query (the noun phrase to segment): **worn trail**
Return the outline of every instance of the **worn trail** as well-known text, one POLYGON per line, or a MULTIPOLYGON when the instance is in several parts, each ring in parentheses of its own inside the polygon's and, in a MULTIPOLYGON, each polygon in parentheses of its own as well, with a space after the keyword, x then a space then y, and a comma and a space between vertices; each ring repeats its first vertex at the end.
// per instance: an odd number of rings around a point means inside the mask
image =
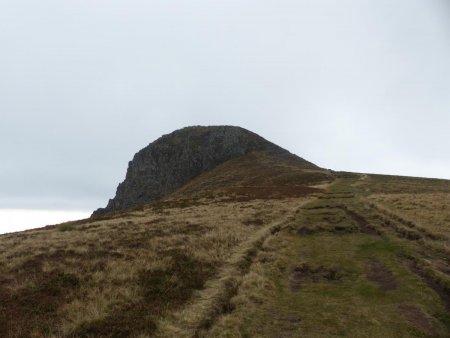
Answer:
MULTIPOLYGON (((423 243, 419 240, 404 236, 383 221, 387 216, 370 207, 358 185, 362 178, 355 176, 341 177, 319 198, 306 204, 278 231, 277 235, 266 240, 259 253, 255 254, 245 273, 252 278, 247 282, 238 284, 228 299, 227 311, 216 316, 206 331, 196 331, 208 337, 236 336, 287 337, 355 336, 388 337, 404 336, 413 337, 448 337, 450 330, 449 324, 447 276, 431 265, 424 265, 423 243)), ((434 240, 427 236, 424 240, 434 240)))

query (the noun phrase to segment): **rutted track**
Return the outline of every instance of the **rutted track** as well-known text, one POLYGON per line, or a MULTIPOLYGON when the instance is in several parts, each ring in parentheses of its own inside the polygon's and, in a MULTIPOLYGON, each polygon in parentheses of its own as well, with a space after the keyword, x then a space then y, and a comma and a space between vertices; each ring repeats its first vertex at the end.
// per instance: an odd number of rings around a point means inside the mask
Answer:
POLYGON ((450 270, 447 259, 450 254, 449 248, 445 244, 449 240, 446 236, 435 234, 422 226, 397 214, 394 212, 372 202, 366 202, 364 198, 360 197, 351 191, 336 193, 328 193, 322 198, 330 202, 326 204, 315 206, 309 209, 324 210, 340 209, 345 211, 346 215, 358 224, 361 231, 368 234, 382 237, 389 240, 394 239, 398 241, 410 241, 416 244, 419 249, 414 251, 404 250, 398 253, 399 258, 410 271, 419 277, 431 288, 438 294, 449 311, 450 309, 450 270))
POLYGON ((407 220, 403 217, 374 203, 367 204, 378 213, 381 214, 381 219, 388 223, 387 224, 395 222, 399 223, 405 227, 413 230, 411 233, 417 232, 419 235, 416 234, 415 237, 419 236, 422 237, 422 236, 430 240, 437 241, 448 241, 447 236, 435 234, 431 232, 423 227, 409 220, 407 220))
MULTIPOLYGON (((432 263, 440 259, 442 239, 408 221, 369 205, 367 200, 352 186, 356 182, 353 176, 349 179, 340 179, 326 192, 315 201, 299 207, 281 220, 263 228, 239 248, 228 262, 219 272, 215 279, 210 281, 189 306, 170 319, 160 323, 158 337, 204 337, 218 333, 223 323, 218 317, 237 318, 243 315, 242 310, 231 299, 240 294, 242 282, 248 275, 264 243, 273 235, 285 229, 281 236, 287 233, 300 235, 306 246, 310 234, 312 241, 322 238, 332 238, 335 234, 345 241, 352 238, 358 238, 373 244, 374 252, 381 252, 380 257, 384 257, 383 247, 395 247, 394 251, 387 251, 391 265, 383 263, 383 259, 376 256, 368 256, 367 273, 363 272, 360 278, 368 280, 376 285, 383 292, 402 292, 402 278, 396 269, 407 269, 421 280, 441 298, 450 312, 450 280, 448 274, 432 263), (430 251, 432 260, 426 256, 426 251, 431 245, 438 245, 440 249, 432 247, 430 251)), ((294 281, 294 288, 299 283, 308 282, 309 274, 312 274, 311 280, 321 280, 321 272, 328 272, 322 266, 304 265, 298 265, 294 281)), ((291 324, 274 324, 282 332, 297 329, 301 326, 299 318, 291 324)), ((298 308, 291 308, 279 315, 294 318, 290 313, 297 314, 298 308)), ((400 304, 398 308, 403 312, 416 307, 400 304)), ((298 288, 292 292, 302 293, 298 288)), ((340 284, 338 277, 334 283, 340 284)), ((362 265, 366 264, 363 257, 362 265)))
POLYGON ((281 220, 272 223, 259 231, 249 240, 242 245, 222 268, 215 279, 208 282, 203 290, 199 293, 199 297, 192 302, 192 304, 174 316, 173 320, 161 322, 156 336, 161 337, 204 337, 217 318, 222 314, 232 311, 230 304, 231 298, 236 295, 244 277, 249 271, 255 257, 265 241, 272 236, 290 224, 295 219, 295 215, 301 207, 301 206, 310 201, 306 200, 301 202, 299 206, 281 220))

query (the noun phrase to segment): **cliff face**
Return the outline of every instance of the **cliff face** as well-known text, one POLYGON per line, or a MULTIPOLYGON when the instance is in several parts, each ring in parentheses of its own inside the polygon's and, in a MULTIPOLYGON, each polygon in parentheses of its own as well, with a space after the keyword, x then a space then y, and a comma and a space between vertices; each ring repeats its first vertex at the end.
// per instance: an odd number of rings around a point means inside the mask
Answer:
MULTIPOLYGON (((125 180, 118 186, 115 197, 109 200, 107 206, 96 210, 93 215, 99 215, 126 208, 151 202, 167 195, 173 192, 195 177, 227 161, 254 151, 267 151, 271 153, 289 154, 289 152, 268 141, 254 133, 240 127, 226 126, 203 127, 197 126, 184 128, 163 136, 135 154, 133 160, 129 164, 125 180)), ((295 156, 299 161, 303 161, 306 168, 317 168, 315 165, 295 156)))

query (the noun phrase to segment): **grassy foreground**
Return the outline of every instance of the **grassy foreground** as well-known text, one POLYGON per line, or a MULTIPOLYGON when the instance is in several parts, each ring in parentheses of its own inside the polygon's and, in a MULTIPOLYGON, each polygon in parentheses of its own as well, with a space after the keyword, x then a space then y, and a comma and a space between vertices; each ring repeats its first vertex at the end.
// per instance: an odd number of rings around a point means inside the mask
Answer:
MULTIPOLYGON (((263 248, 246 276, 237 295, 231 300, 233 311, 221 317, 207 335, 212 337, 450 337, 448 256, 444 254, 448 247, 447 240, 439 236, 444 232, 441 226, 435 227, 428 223, 423 233, 405 220, 371 207, 372 198, 379 199, 379 195, 370 198, 370 187, 378 183, 379 177, 356 176, 338 179, 320 199, 305 205, 290 224, 275 236, 265 242, 263 248)), ((428 184, 425 180, 416 182, 416 193, 420 193, 421 184, 428 184)), ((420 212, 427 215, 431 210, 420 212)))
POLYGON ((450 183, 446 181, 344 173, 335 173, 331 185, 326 172, 294 171, 287 165, 273 169, 270 161, 263 170, 253 167, 254 159, 247 158, 232 165, 226 164, 186 185, 170 199, 101 219, 93 219, 0 236, 0 337, 324 337, 450 337, 450 269, 448 262, 450 255, 450 213, 447 202, 450 195, 450 183), (213 188, 206 195, 204 185, 213 188), (238 180, 232 185, 230 176, 238 180))

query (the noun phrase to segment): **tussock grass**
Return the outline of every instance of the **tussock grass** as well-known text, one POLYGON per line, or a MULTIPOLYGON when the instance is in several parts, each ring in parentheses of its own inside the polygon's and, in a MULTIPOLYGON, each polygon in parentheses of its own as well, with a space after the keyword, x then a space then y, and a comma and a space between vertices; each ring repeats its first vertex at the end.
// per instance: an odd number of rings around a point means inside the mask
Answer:
MULTIPOLYGON (((286 229, 266 243, 265 254, 258 256, 247 275, 254 281, 239 288, 237 295, 233 298, 234 310, 221 316, 208 332, 206 337, 252 337, 285 336, 320 337, 338 336, 359 337, 447 337, 449 330, 447 323, 448 315, 437 294, 416 274, 403 265, 398 253, 403 251, 402 243, 397 243, 388 238, 376 237, 361 233, 336 234, 331 232, 324 232, 300 236, 290 229, 286 229), (409 307, 420 310, 410 311, 416 314, 415 320, 401 309, 409 307)), ((304 216, 300 213, 299 220, 304 216)))
MULTIPOLYGON (((161 328, 157 335, 163 337, 184 337, 203 336, 213 323, 217 317, 233 309, 234 305, 230 302, 232 297, 236 295, 238 289, 244 281, 248 282, 249 278, 246 277, 254 258, 258 253, 265 241, 270 237, 282 229, 292 218, 295 211, 291 211, 286 217, 266 226, 252 235, 249 239, 240 246, 218 273, 216 278, 208 282, 204 290, 195 297, 192 304, 180 312, 175 314, 172 320, 167 320, 161 323, 161 328)), ((304 203, 304 201, 296 201, 296 209, 304 203)))
POLYGON ((424 193, 420 194, 376 194, 371 196, 370 199, 378 208, 387 212, 393 217, 400 221, 404 220, 404 224, 418 229, 423 232, 427 232, 438 238, 446 239, 450 238, 450 194, 440 193, 424 193))
POLYGON ((267 154, 254 154, 224 165, 192 181, 178 192, 161 201, 101 217, 0 236, 0 337, 235 337, 303 336, 308 337, 348 336, 355 337, 447 337, 450 330, 449 304, 450 298, 447 195, 447 182, 301 169, 288 160, 278 164, 267 154))
MULTIPOLYGON (((241 283, 236 294, 231 301, 231 311, 223 313, 206 333, 206 337, 256 337, 279 336, 323 337, 334 336, 369 337, 447 337, 450 330, 450 317, 446 308, 449 293, 447 287, 449 270, 445 270, 446 263, 441 250, 427 250, 443 241, 432 236, 432 229, 418 230, 417 223, 412 226, 406 219, 366 206, 371 200, 369 189, 370 176, 338 174, 338 178, 322 198, 306 205, 295 214, 296 218, 281 232, 267 241, 249 269, 247 276, 253 282, 241 283), (419 236, 408 236, 409 232, 419 236)), ((405 180, 409 184, 422 184, 421 180, 405 180)), ((401 190, 403 181, 395 187, 401 190)))
POLYGON ((46 336, 61 337, 82 337, 87 336, 123 337, 154 332, 160 320, 182 309, 210 279, 218 273, 255 234, 264 229, 275 220, 283 216, 297 204, 297 199, 253 200, 246 202, 223 202, 211 200, 200 204, 178 206, 174 203, 168 207, 152 206, 108 219, 89 220, 29 231, 0 237, 0 299, 0 313, 4 314, 0 322, 0 337, 46 336))
POLYGON ((359 182, 361 186, 367 188, 371 194, 381 193, 382 194, 396 194, 400 193, 411 194, 434 193, 450 193, 450 181, 441 179, 432 179, 412 177, 393 176, 385 175, 367 175, 365 180, 359 182))

